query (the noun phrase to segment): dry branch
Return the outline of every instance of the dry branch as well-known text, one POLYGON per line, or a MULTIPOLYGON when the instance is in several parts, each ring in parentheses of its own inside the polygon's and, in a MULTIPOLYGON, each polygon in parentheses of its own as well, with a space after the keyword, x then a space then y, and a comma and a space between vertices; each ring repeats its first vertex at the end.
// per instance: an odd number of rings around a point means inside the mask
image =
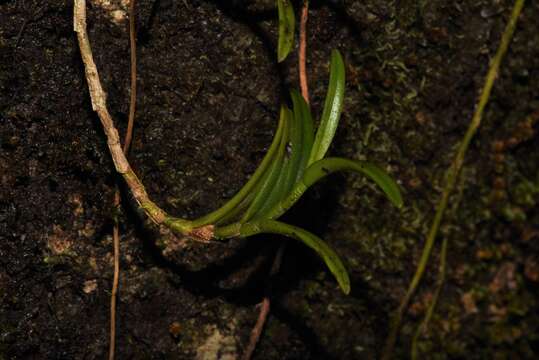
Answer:
POLYGON ((150 199, 142 183, 132 169, 124 153, 120 143, 119 135, 112 118, 106 106, 106 95, 101 84, 97 68, 94 61, 90 44, 87 33, 86 14, 86 0, 74 0, 74 29, 77 34, 82 60, 83 61, 93 109, 97 113, 100 120, 107 139, 108 148, 113 160, 116 171, 121 174, 136 201, 154 223, 162 225, 167 221, 172 230, 187 235, 190 230, 180 224, 178 219, 171 218, 150 199), (173 222, 175 226, 171 226, 173 222))

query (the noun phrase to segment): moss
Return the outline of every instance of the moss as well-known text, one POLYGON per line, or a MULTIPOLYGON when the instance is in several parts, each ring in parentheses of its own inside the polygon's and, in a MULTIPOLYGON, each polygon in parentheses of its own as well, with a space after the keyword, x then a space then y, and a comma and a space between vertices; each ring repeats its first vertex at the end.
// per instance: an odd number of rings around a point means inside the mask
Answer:
POLYGON ((535 297, 531 294, 526 292, 524 293, 519 292, 511 293, 510 299, 507 308, 509 314, 521 317, 525 316, 533 309, 537 308, 537 302, 535 297))
POLYGON ((526 221, 527 217, 525 212, 522 208, 508 204, 502 209, 502 213, 507 221, 512 222, 522 222, 526 221))
POLYGON ((535 206, 539 200, 539 172, 537 175, 538 180, 532 181, 525 179, 515 185, 512 192, 514 201, 517 205, 526 207, 530 208, 535 206))

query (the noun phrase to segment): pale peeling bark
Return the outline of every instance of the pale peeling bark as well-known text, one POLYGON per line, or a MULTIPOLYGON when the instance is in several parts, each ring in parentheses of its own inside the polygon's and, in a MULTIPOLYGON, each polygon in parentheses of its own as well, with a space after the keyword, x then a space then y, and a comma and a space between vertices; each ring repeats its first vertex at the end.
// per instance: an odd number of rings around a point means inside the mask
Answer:
POLYGON ((81 55, 83 61, 93 109, 98 115, 105 133, 109 150, 116 170, 124 179, 132 195, 138 204, 155 224, 169 228, 176 233, 197 241, 208 242, 214 238, 214 227, 210 225, 199 228, 193 228, 190 221, 170 216, 150 199, 143 184, 132 169, 121 146, 119 135, 106 105, 106 94, 101 84, 97 68, 94 61, 90 44, 87 33, 86 14, 86 0, 74 0, 74 30, 77 34, 81 55))
POLYGON ((118 133, 111 116, 106 105, 106 95, 102 87, 96 66, 93 57, 92 52, 87 33, 86 16, 86 0, 74 0, 74 29, 77 34, 81 55, 84 65, 93 110, 97 112, 107 139, 108 147, 113 160, 116 171, 123 176, 133 196, 137 202, 155 224, 161 225, 167 219, 168 215, 153 202, 150 199, 141 181, 133 171, 122 149, 118 133))

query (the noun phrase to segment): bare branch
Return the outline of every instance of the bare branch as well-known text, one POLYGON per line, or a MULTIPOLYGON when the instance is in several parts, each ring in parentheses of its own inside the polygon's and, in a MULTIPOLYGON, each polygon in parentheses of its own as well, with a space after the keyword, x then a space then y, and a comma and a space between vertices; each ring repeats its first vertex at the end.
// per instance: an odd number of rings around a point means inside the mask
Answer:
POLYGON ((168 215, 154 203, 150 199, 143 185, 137 176, 133 171, 124 153, 120 143, 118 132, 111 117, 106 105, 106 95, 102 87, 97 69, 93 57, 92 52, 87 33, 86 16, 86 0, 74 0, 74 29, 77 34, 81 55, 84 64, 86 77, 88 84, 93 110, 97 112, 106 136, 108 147, 112 157, 116 171, 122 175, 136 201, 145 211, 148 216, 157 224, 162 224, 168 215))

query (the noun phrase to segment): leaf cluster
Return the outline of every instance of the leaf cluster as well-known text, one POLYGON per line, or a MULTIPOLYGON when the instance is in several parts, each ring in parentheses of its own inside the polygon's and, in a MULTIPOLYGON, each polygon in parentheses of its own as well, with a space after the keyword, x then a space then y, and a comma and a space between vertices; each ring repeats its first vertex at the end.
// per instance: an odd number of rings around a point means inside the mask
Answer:
MULTIPOLYGON (((283 105, 280 110, 280 118, 272 143, 256 171, 238 193, 218 209, 207 215, 189 222, 189 228, 195 229, 214 225, 213 238, 248 237, 263 233, 279 234, 301 241, 319 254, 335 277, 344 293, 350 293, 350 282, 347 272, 341 260, 334 250, 317 236, 300 228, 277 220, 298 201, 309 187, 331 173, 347 170, 363 174, 375 182, 390 200, 398 207, 402 206, 402 200, 398 186, 383 170, 372 163, 341 158, 325 158, 334 137, 342 112, 345 84, 345 67, 340 53, 335 49, 331 56, 329 85, 323 110, 316 133, 310 108, 298 91, 294 90, 290 92, 292 108, 283 105)), ((185 226, 185 222, 177 225, 185 226)))

